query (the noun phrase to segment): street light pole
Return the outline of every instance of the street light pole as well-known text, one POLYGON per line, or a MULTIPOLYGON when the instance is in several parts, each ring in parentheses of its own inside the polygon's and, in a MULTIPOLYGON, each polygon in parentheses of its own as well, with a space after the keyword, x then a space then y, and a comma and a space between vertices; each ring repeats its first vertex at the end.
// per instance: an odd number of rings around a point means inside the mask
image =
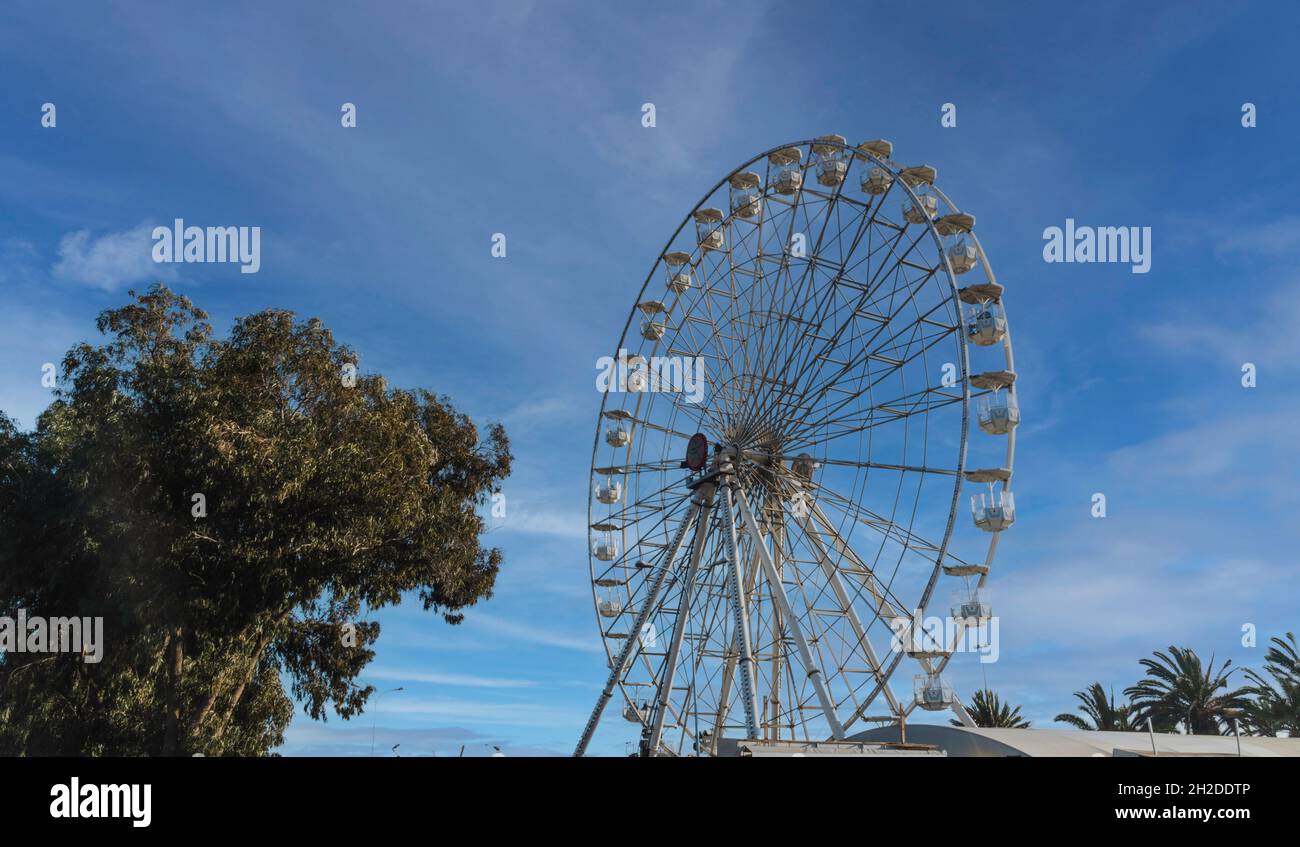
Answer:
MULTIPOLYGON (((370 754, 370 757, 374 757, 375 745, 375 736, 377 720, 377 715, 372 715, 372 742, 370 754)), ((404 691, 404 686, 400 686, 383 692, 376 693, 375 699, 377 700, 380 695, 386 693, 392 693, 404 691)))
POLYGON ((1242 757, 1238 718, 1242 713, 1241 709, 1234 708, 1224 709, 1224 715, 1231 720, 1235 738, 1236 738, 1237 756, 1242 757))

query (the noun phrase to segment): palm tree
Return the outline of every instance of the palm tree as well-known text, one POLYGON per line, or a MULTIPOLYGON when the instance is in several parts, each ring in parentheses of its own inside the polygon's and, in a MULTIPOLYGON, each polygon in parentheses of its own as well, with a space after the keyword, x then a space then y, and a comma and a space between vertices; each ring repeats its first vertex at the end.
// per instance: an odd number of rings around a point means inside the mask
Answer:
POLYGON ((1139 660, 1147 673, 1146 677, 1123 692, 1132 700, 1139 727, 1149 719, 1157 726, 1163 724, 1190 734, 1220 734, 1228 712, 1245 708, 1248 703, 1246 688, 1228 690, 1232 661, 1227 659, 1216 671, 1213 654, 1207 666, 1192 649, 1170 646, 1168 654, 1156 650, 1153 658, 1139 660))
MULTIPOLYGON (((973 694, 971 707, 967 710, 977 726, 983 728, 1029 728, 1031 723, 1020 716, 1020 707, 1002 703, 997 694, 990 689, 980 689, 973 694)), ((960 721, 951 719, 950 723, 955 726, 965 726, 960 721)))
POLYGON ((1246 689, 1255 699, 1249 702, 1245 709, 1246 720, 1252 731, 1262 735, 1275 736, 1283 730, 1293 737, 1300 737, 1300 653, 1295 633, 1288 632, 1284 637, 1271 638, 1272 645, 1265 655, 1264 670, 1271 676, 1271 680, 1252 669, 1244 671, 1253 684, 1246 689))
POLYGON ((1083 704, 1076 709, 1084 713, 1089 720, 1070 713, 1058 714, 1053 721, 1069 724, 1081 730, 1100 731, 1131 731, 1135 728, 1130 721, 1133 716, 1133 707, 1129 704, 1116 705, 1112 689, 1109 698, 1099 682, 1095 682, 1083 691, 1077 691, 1073 694, 1083 704))

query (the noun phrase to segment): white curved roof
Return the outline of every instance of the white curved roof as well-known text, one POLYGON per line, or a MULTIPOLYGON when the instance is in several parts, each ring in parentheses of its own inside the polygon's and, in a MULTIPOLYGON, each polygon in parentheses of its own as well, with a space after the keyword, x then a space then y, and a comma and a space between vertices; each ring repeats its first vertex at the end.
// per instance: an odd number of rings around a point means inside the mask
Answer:
MULTIPOLYGON (((925 724, 908 724, 907 743, 933 745, 951 756, 977 757, 1019 756, 1076 757, 1153 756, 1152 735, 1144 732, 1097 732, 1061 729, 987 729, 925 724)), ((1233 736, 1215 736, 1154 733, 1155 756, 1237 756, 1237 739, 1233 736)), ((1242 757, 1300 757, 1300 738, 1266 738, 1242 736, 1240 740, 1242 757)), ((898 741, 899 733, 895 726, 886 726, 854 735, 850 740, 864 742, 898 741)))

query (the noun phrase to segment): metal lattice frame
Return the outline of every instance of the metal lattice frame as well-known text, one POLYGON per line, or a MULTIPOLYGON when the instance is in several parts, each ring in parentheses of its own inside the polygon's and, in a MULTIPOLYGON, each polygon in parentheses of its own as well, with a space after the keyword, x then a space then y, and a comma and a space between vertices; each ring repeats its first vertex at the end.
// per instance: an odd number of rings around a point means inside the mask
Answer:
MULTIPOLYGON (((727 176, 704 197, 670 239, 642 288, 617 347, 629 357, 701 357, 707 390, 697 405, 683 392, 639 390, 604 395, 593 451, 592 479, 621 485, 616 502, 589 501, 592 543, 613 542, 590 560, 593 589, 611 674, 576 751, 583 754, 608 702, 621 691, 624 717, 641 725, 643 754, 708 755, 722 736, 794 740, 841 738, 871 722, 904 722, 918 703, 891 684, 900 663, 913 661, 925 675, 942 673, 957 642, 908 650, 891 643, 890 620, 928 609, 942 583, 970 592, 984 587, 1001 532, 992 531, 982 559, 966 561, 955 552, 983 543, 978 530, 958 517, 961 485, 970 478, 1010 492, 1015 430, 1005 433, 1005 457, 986 462, 999 440, 975 431, 973 472, 967 463, 971 401, 997 388, 1014 402, 1014 371, 1009 330, 985 351, 974 348, 962 303, 1000 306, 1000 286, 960 211, 933 184, 933 170, 900 167, 878 145, 848 146, 835 136, 767 150, 727 176), (703 432, 711 443, 709 464, 697 474, 681 468, 688 438, 703 432), (781 194, 781 159, 799 150, 799 187, 781 194), (959 277, 947 248, 960 236, 978 255, 959 277), (697 233, 697 212, 721 209, 720 236, 697 233), (729 203, 729 188, 753 183, 754 205, 729 203), (821 184, 821 161, 843 161, 838 184, 821 184), (873 195, 859 185, 871 168, 888 184, 873 195), (934 215, 903 216, 903 206, 925 210, 923 194, 934 198, 934 215), (689 263, 670 269, 662 256, 685 253, 689 263), (690 287, 668 284, 683 269, 690 274, 690 287), (972 362, 998 379, 973 378, 972 362), (637 317, 660 324, 642 332, 637 317)), ((958 699, 952 709, 969 722, 958 699)))

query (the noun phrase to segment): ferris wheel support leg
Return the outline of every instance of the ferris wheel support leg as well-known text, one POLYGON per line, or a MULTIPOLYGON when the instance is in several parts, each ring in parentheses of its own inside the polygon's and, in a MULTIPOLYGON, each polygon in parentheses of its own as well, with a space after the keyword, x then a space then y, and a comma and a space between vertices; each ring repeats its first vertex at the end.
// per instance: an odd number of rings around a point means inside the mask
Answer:
POLYGON ((730 651, 726 658, 723 671, 717 710, 713 729, 709 739, 710 747, 709 751, 710 755, 716 755, 718 740, 724 731, 725 723, 727 717, 731 686, 736 664, 736 639, 733 637, 730 651))
POLYGON ((701 507, 697 498, 693 498, 690 505, 643 602, 643 606, 637 617, 634 627, 615 662, 604 689, 599 697, 573 755, 577 757, 583 756, 605 709, 631 658, 643 628, 652 612, 655 602, 676 557, 695 518, 701 507))
MULTIPOLYGON (((738 640, 734 632, 722 673, 722 679, 714 727, 710 739, 710 753, 716 755, 717 741, 725 730, 731 688, 739 656, 738 640)), ((746 597, 752 596, 756 582, 756 578, 759 567, 756 553, 746 571, 743 593, 746 597)))
POLYGON ((673 634, 659 688, 647 743, 647 755, 655 755, 658 751, 675 676, 677 662, 689 614, 693 590, 708 533, 708 521, 716 488, 709 485, 706 490, 701 491, 700 503, 690 561, 681 592, 673 634))
MULTIPOLYGON (((882 672, 882 666, 864 627, 854 607, 837 569, 831 561, 825 544, 815 530, 809 517, 805 515, 798 519, 814 547, 823 571, 848 619, 856 639, 863 647, 876 679, 882 683, 887 681, 882 672)), ((885 685, 883 692, 892 711, 901 715, 902 711, 891 690, 885 685)))
POLYGON ((754 543, 766 578, 771 586, 771 593, 788 623, 788 629, 796 644, 808 678, 813 686, 834 738, 842 740, 845 736, 844 730, 836 714, 834 703, 827 689, 821 670, 813 659, 812 654, 775 567, 773 560, 763 541, 759 526, 752 513, 743 490, 737 486, 737 498, 744 521, 754 543))
MULTIPOLYGON (((773 645, 771 664, 771 683, 769 702, 771 709, 770 717, 765 717, 766 727, 773 741, 780 740, 781 727, 780 723, 781 683, 782 667, 788 660, 784 650, 783 626, 779 609, 774 609, 771 621, 771 636, 773 645)), ((783 519, 772 528, 771 536, 773 540, 773 557, 778 577, 783 577, 783 562, 786 533, 783 519)), ((780 499, 776 500, 778 511, 780 499)))
POLYGON ((963 725, 970 728, 974 728, 978 726, 964 706, 958 699, 954 697, 951 709, 963 725))
POLYGON ((745 592, 742 591, 737 531, 735 521, 732 491, 733 481, 729 479, 723 486, 723 492, 727 529, 726 538, 729 563, 728 582, 734 619, 734 629, 737 646, 741 694, 745 713, 748 739, 759 739, 758 714, 755 686, 755 669, 748 623, 748 612, 745 601, 745 592))

